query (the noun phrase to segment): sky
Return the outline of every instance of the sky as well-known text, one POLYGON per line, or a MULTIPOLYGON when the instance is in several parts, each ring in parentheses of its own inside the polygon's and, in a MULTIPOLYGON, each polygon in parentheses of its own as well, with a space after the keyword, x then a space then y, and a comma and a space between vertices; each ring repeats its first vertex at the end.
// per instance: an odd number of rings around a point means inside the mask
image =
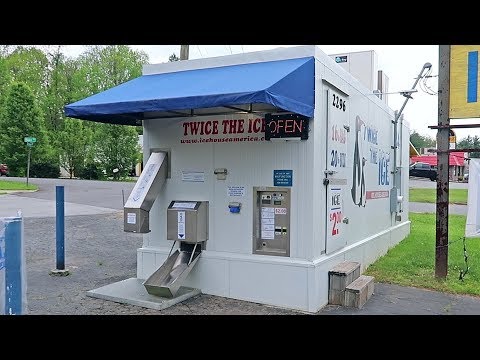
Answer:
MULTIPOLYGON (((399 110, 405 99, 401 94, 395 92, 411 89, 424 64, 428 62, 432 64, 432 75, 438 75, 438 45, 317 45, 325 54, 333 54, 372 50, 376 52, 378 60, 378 70, 383 70, 389 79, 389 91, 396 94, 389 94, 388 105, 394 110, 399 110)), ((417 84, 418 92, 414 93, 403 111, 405 120, 409 122, 411 131, 415 129, 418 133, 435 138, 437 132, 427 127, 438 123, 438 99, 436 95, 430 95, 422 91, 417 84)), ((289 47, 295 45, 190 45, 189 52, 190 59, 211 57, 271 49, 282 47, 289 47)), ((179 57, 180 45, 129 45, 136 50, 142 50, 147 53, 151 64, 167 62, 169 57, 173 52, 179 57)), ((66 45, 61 48, 66 55, 76 57, 85 50, 85 46, 79 45, 66 45)), ((470 135, 480 135, 480 129, 456 129, 457 140, 470 135)), ((427 80, 428 86, 435 91, 437 90, 437 77, 432 77, 427 80)), ((479 120, 462 120, 462 123, 475 123, 479 120)))

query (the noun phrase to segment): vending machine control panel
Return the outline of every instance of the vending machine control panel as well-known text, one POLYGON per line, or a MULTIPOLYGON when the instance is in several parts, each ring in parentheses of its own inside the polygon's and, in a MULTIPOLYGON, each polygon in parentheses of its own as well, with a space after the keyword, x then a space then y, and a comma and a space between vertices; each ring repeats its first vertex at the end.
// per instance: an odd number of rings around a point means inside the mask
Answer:
POLYGON ((277 187, 254 187, 253 196, 254 196, 253 227, 253 253, 256 254, 280 256, 290 256, 290 189, 277 187))

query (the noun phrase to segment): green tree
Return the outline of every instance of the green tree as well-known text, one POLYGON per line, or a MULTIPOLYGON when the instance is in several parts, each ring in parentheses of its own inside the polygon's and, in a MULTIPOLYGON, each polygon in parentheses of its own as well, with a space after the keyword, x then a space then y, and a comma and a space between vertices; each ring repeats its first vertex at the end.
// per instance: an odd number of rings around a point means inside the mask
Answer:
MULTIPOLYGON (((8 85, 14 82, 26 84, 33 94, 42 124, 39 130, 44 133, 42 143, 35 144, 31 154, 35 154, 35 160, 44 163, 54 160, 54 149, 49 145, 54 133, 45 133, 45 114, 50 114, 50 107, 46 99, 48 87, 50 68, 50 64, 45 52, 37 47, 31 46, 5 46, 1 51, 5 58, 5 68, 8 75, 8 85)), ((5 105, 2 110, 6 110, 5 105)))
POLYGON ((87 126, 86 122, 76 119, 65 118, 63 130, 59 131, 57 136, 60 165, 68 171, 70 178, 72 178, 78 170, 83 168, 85 160, 89 157, 88 154, 91 149, 90 143, 92 139, 93 131, 87 126))
POLYGON ((34 136, 37 140, 32 149, 32 163, 36 161, 40 162, 48 159, 51 154, 48 137, 46 133, 41 112, 29 87, 23 83, 13 83, 9 88, 6 95, 5 103, 5 107, 0 120, 0 153, 5 162, 8 164, 12 175, 22 176, 26 175, 27 157, 27 148, 24 142, 24 137, 29 136, 34 136))
POLYGON ((64 112, 64 106, 69 102, 72 97, 71 92, 71 87, 69 81, 72 71, 72 62, 67 59, 61 51, 61 46, 57 46, 46 54, 49 62, 45 94, 43 100, 43 106, 45 117, 45 123, 48 130, 52 130, 52 134, 63 128, 64 112))
POLYGON ((11 81, 11 79, 10 75, 8 71, 6 59, 3 57, 1 53, 0 54, 0 113, 2 112, 5 98, 6 91, 11 81))
MULTIPOLYGON (((467 137, 460 140, 457 144, 456 148, 459 149, 469 149, 467 148, 474 149, 472 148, 480 149, 480 140, 479 136, 476 135, 472 137, 473 136, 468 135, 467 137)), ((472 158, 480 158, 480 152, 473 152, 468 155, 472 158)))
POLYGON ((426 148, 435 147, 436 145, 436 140, 428 136, 424 136, 415 131, 414 129, 410 136, 410 141, 415 148, 419 150, 421 149, 419 148, 426 148))
POLYGON ((148 63, 148 56, 145 52, 132 50, 127 45, 112 45, 108 46, 91 46, 77 58, 78 68, 74 75, 75 91, 76 100, 78 100, 103 91, 137 77, 142 74, 142 65, 148 63))
POLYGON ((0 56, 4 56, 9 55, 7 54, 11 51, 9 50, 14 46, 10 45, 0 45, 0 56))
POLYGON ((0 115, 3 110, 4 106, 3 107, 7 89, 12 80, 12 78, 8 67, 8 63, 7 59, 9 47, 8 45, 0 45, 0 115))
POLYGON ((17 46, 6 58, 6 65, 13 81, 20 82, 27 84, 33 93, 39 104, 43 111, 43 99, 44 99, 48 82, 49 62, 44 52, 38 48, 25 46, 17 46))
POLYGON ((108 124, 101 124, 101 131, 96 131, 96 152, 95 156, 100 162, 108 177, 112 175, 115 180, 126 177, 132 168, 137 162, 139 149, 137 132, 134 127, 108 124), (118 172, 114 172, 114 169, 118 169, 118 172))
MULTIPOLYGON (((5 92, 5 83, 7 87, 13 81, 26 83, 33 92, 37 102, 43 114, 46 127, 49 130, 57 130, 61 127, 63 119, 63 107, 67 102, 67 93, 65 65, 66 60, 65 56, 61 53, 61 46, 43 46, 39 47, 23 46, 0 46, 0 110, 1 106, 2 96, 5 92)), ((54 138, 55 132, 50 132, 51 137, 54 138)))
MULTIPOLYGON (((103 91, 142 75, 142 66, 148 62, 148 57, 146 53, 133 50, 124 45, 113 45, 111 46, 91 46, 77 60, 71 78, 67 77, 71 90, 72 100, 75 101, 103 91)), ((134 128, 121 125, 116 125, 88 123, 94 132, 94 140, 97 151, 96 157, 87 159, 89 163, 99 161, 101 162, 101 166, 111 177, 113 169, 118 168, 120 171, 119 176, 124 176, 131 169, 133 159, 137 156, 138 131, 134 128)))

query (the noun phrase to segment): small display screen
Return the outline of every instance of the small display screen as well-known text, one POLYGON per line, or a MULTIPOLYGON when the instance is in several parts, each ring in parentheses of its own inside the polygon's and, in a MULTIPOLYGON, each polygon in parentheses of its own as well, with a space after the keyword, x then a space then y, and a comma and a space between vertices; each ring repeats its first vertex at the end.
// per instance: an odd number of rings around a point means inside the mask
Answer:
POLYGON ((281 201, 275 200, 274 201, 274 205, 281 205, 281 201))
POLYGON ((271 204, 271 201, 268 199, 262 199, 262 205, 267 205, 271 204))

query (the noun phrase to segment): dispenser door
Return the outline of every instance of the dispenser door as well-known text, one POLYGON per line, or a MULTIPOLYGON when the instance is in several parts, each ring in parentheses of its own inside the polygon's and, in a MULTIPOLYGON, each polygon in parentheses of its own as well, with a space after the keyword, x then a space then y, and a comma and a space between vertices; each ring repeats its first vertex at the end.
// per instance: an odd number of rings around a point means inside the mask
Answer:
POLYGON ((326 135, 327 153, 325 175, 323 182, 326 192, 326 232, 325 241, 326 255, 343 248, 346 244, 346 232, 349 220, 343 205, 346 197, 352 196, 356 205, 364 207, 365 197, 365 184, 363 170, 366 161, 360 147, 362 142, 355 143, 354 156, 357 168, 352 169, 349 157, 352 153, 348 141, 352 136, 348 134, 353 132, 359 139, 364 133, 364 129, 358 126, 364 122, 352 125, 349 120, 349 112, 350 106, 348 96, 330 86, 326 93, 327 103, 327 131, 326 135), (348 187, 348 178, 353 178, 354 184, 352 188, 348 187))

